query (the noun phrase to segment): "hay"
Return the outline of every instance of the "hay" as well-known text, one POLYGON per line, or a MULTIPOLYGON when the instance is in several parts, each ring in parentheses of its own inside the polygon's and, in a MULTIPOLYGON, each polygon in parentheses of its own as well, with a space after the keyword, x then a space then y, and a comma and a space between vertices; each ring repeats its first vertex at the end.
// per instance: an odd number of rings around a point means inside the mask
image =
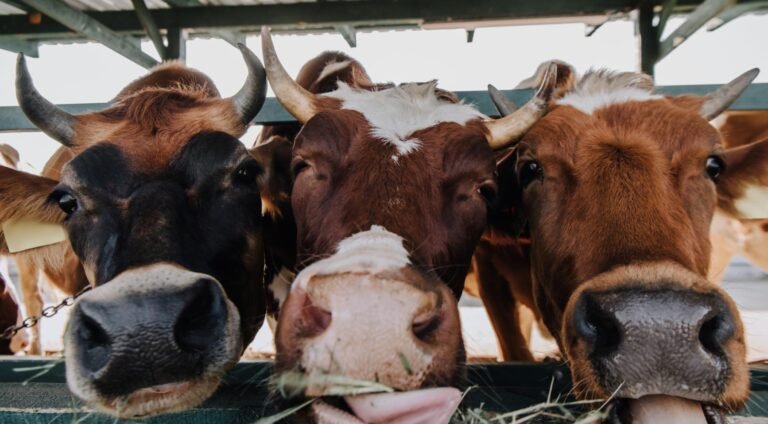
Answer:
POLYGON ((310 392, 312 397, 329 396, 348 396, 374 393, 395 392, 391 387, 375 382, 355 379, 343 376, 318 372, 307 374, 299 372, 290 371, 279 374, 273 378, 272 383, 277 391, 283 398, 288 399, 304 395, 310 392))

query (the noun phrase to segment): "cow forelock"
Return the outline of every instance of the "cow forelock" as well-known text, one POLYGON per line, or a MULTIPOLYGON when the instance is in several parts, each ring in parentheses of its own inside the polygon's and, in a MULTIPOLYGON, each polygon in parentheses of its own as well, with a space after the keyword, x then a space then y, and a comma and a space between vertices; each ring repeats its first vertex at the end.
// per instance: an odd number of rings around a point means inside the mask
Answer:
POLYGON ((338 89, 323 95, 340 100, 342 109, 354 110, 363 114, 371 127, 371 135, 396 147, 396 152, 392 157, 396 162, 400 156, 406 155, 418 149, 422 142, 418 137, 414 137, 412 133, 429 128, 441 123, 451 122, 463 125, 473 119, 485 119, 484 115, 471 106, 456 102, 455 98, 437 89, 437 81, 424 83, 409 83, 374 91, 352 87, 342 82, 338 82, 338 89))
POLYGON ((663 98, 654 93, 653 80, 645 74, 626 72, 621 73, 604 70, 589 71, 581 78, 573 89, 556 102, 556 104, 571 106, 587 114, 591 114, 597 110, 612 105, 635 101, 643 101, 663 98))

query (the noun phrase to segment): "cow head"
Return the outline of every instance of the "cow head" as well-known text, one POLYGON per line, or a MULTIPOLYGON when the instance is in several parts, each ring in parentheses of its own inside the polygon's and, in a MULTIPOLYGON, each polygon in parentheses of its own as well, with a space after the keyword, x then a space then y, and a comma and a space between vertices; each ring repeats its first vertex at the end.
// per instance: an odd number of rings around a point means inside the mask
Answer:
POLYGON ((74 117, 56 108, 35 90, 23 58, 19 57, 17 83, 19 101, 28 117, 48 134, 77 152, 64 168, 59 181, 3 169, 0 178, 1 222, 20 217, 63 225, 94 289, 82 296, 74 306, 65 336, 66 372, 71 391, 99 410, 121 417, 136 417, 185 409, 200 403, 215 391, 225 371, 235 363, 263 321, 260 177, 262 167, 237 139, 262 106, 266 88, 265 72, 258 58, 245 47, 241 48, 250 73, 244 87, 234 96, 224 100, 207 77, 178 63, 162 65, 145 77, 126 87, 108 109, 74 117))
MULTIPOLYGON (((268 78, 281 104, 304 125, 294 141, 292 167, 294 178, 291 201, 296 223, 299 273, 280 312, 276 338, 278 371, 297 370, 305 374, 328 373, 386 384, 402 393, 380 395, 380 399, 346 397, 346 406, 362 421, 375 422, 418 417, 425 422, 447 422, 461 395, 456 389, 421 389, 455 384, 464 357, 457 303, 475 244, 484 229, 488 205, 496 194, 494 150, 518 139, 541 114, 549 89, 541 91, 526 107, 502 120, 493 121, 461 102, 451 93, 438 88, 434 82, 379 86, 338 82, 336 89, 318 96, 298 83, 283 70, 266 29, 261 36, 268 78), (380 411, 374 405, 388 405, 380 411)), ((349 414, 325 401, 312 404, 316 417, 324 422, 341 422, 349 414)), ((309 387, 304 394, 309 396, 325 394, 322 387, 309 387)), ((332 62, 331 69, 338 70, 341 65, 332 62)))
MULTIPOLYGON (((584 397, 617 397, 627 399, 654 399, 655 394, 703 403, 709 411, 738 408, 746 402, 749 386, 742 324, 733 299, 706 278, 710 259, 709 228, 716 206, 735 215, 763 213, 768 173, 765 166, 768 159, 768 141, 733 149, 724 149, 719 132, 708 123, 740 95, 758 73, 753 69, 709 96, 667 97, 654 93, 652 80, 643 74, 594 71, 576 79, 550 107, 550 112, 533 126, 517 146, 510 168, 516 173, 515 188, 530 229, 534 299, 547 326, 555 336, 570 365, 577 393, 584 397)), ((625 402, 632 409, 637 402, 625 402)), ((559 65, 572 74, 570 67, 559 65)))

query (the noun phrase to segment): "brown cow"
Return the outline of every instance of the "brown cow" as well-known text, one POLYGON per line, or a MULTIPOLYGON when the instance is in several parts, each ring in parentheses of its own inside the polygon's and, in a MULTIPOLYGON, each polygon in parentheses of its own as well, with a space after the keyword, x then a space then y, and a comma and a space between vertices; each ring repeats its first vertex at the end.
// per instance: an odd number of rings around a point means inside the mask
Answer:
MULTIPOLYGON (((48 260, 41 263, 35 260, 35 257, 22 254, 15 257, 16 263, 18 268, 21 297, 25 307, 25 311, 28 316, 40 316, 43 305, 39 286, 42 278, 66 295, 73 295, 89 284, 83 268, 74 252, 70 248, 66 248, 61 259, 54 262, 48 260)), ((61 180, 61 171, 68 162, 76 155, 69 147, 61 146, 48 161, 43 168, 42 176, 57 180, 61 180)), ((34 326, 30 329, 31 339, 26 352, 31 355, 37 355, 42 353, 40 330, 40 326, 34 326)))
MULTIPOLYGON (((11 326, 18 326, 22 320, 15 295, 11 284, 7 283, 1 275, 0 277, 0 329, 0 333, 11 326)), ((24 349, 29 342, 26 331, 20 331, 9 339, 0 337, 0 355, 11 355, 24 349)))
MULTIPOLYGON (((716 281, 721 280, 727 266, 735 255, 742 255, 754 265, 768 273, 768 220, 754 219, 736 219, 723 213, 716 213, 711 230, 711 234, 713 245, 712 260, 710 278, 716 281)), ((757 112, 730 112, 712 122, 719 128, 723 137, 723 142, 726 147, 738 147, 768 139, 768 112, 764 111, 757 112)))
MULTIPOLYGON (((68 385, 74 394, 100 410, 119 417, 136 417, 181 410, 197 405, 213 393, 225 373, 238 359, 263 321, 264 309, 261 285, 263 269, 260 186, 261 166, 234 136, 241 136, 264 102, 266 87, 265 72, 258 58, 243 46, 241 50, 249 70, 244 86, 231 98, 221 98, 209 77, 178 63, 163 64, 122 91, 110 108, 74 117, 55 107, 36 91, 21 55, 17 66, 17 87, 20 103, 27 116, 49 135, 72 149, 75 157, 64 166, 60 181, 0 168, 0 222, 23 218, 64 225, 71 245, 95 288, 81 297, 74 306, 64 339, 68 385)), ((26 254, 43 263, 64 258, 63 242, 53 246, 29 250, 26 254)), ((0 243, 5 248, 4 234, 0 243)))
MULTIPOLYGON (((709 96, 665 97, 654 93, 651 79, 643 74, 594 71, 572 82, 561 98, 552 102, 549 113, 531 128, 499 171, 512 176, 499 179, 519 205, 506 216, 509 224, 519 215, 529 224, 530 246, 522 252, 530 259, 531 287, 520 291, 530 293, 533 304, 570 364, 577 394, 582 397, 617 397, 619 417, 633 413, 638 421, 653 422, 654 418, 642 417, 642 411, 654 411, 654 404, 676 397, 701 403, 705 407, 689 409, 698 416, 685 418, 685 422, 704 422, 704 415, 717 420, 721 411, 741 408, 748 398, 749 382, 742 323, 733 300, 706 277, 710 259, 709 226, 716 207, 736 217, 756 214, 768 180, 765 166, 768 155, 768 141, 731 149, 723 148, 720 133, 707 122, 728 107, 758 74, 753 69, 709 96)), ((505 240, 513 241, 517 235, 501 228, 505 240)), ((682 407, 687 402, 676 399, 668 403, 682 407)))
MULTIPOLYGON (((491 121, 469 105, 461 104, 453 94, 437 88, 435 82, 379 87, 339 82, 336 90, 318 96, 291 79, 279 62, 267 30, 263 30, 262 43, 269 81, 280 102, 304 126, 295 138, 291 168, 294 176, 291 204, 296 223, 299 272, 280 311, 276 337, 276 371, 298 370, 308 375, 326 373, 379 382, 400 390, 396 393, 344 398, 354 416, 325 401, 313 402, 314 417, 322 422, 388 422, 399 418, 433 423, 447 422, 461 397, 457 389, 441 387, 456 384, 464 357, 457 305, 474 246, 485 227, 488 202, 494 198, 496 189, 493 148, 502 148, 522 135, 544 112, 545 98, 551 90, 543 90, 529 104, 503 120, 491 121)), ((304 396, 322 395, 323 387, 309 387, 304 396)), ((326 70, 345 66, 334 62, 326 70)))

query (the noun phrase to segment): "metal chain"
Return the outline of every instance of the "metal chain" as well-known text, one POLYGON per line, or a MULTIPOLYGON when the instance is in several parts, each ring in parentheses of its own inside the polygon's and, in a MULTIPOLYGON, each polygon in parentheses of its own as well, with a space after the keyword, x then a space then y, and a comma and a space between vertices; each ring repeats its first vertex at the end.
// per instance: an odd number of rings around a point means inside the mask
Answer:
POLYGON ((76 299, 91 289, 91 285, 86 285, 83 289, 71 296, 64 298, 59 304, 50 306, 43 308, 40 315, 27 317, 19 325, 6 328, 0 335, 0 340, 9 340, 15 336, 20 331, 24 329, 31 328, 38 324, 42 318, 49 318, 55 316, 61 308, 72 306, 75 302, 76 299))

